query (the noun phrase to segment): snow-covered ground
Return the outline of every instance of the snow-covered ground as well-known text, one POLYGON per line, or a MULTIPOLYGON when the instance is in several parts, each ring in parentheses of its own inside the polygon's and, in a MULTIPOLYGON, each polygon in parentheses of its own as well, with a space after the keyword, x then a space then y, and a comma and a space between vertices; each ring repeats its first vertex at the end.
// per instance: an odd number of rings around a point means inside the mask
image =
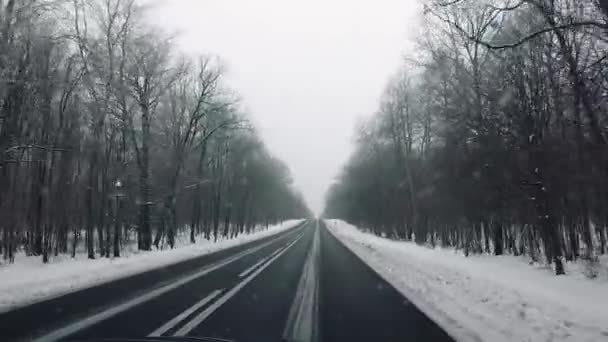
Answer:
POLYGON ((39 258, 29 257, 18 253, 14 264, 0 266, 0 313, 25 305, 124 277, 141 272, 168 265, 273 235, 299 224, 303 220, 289 220, 277 225, 271 226, 267 229, 259 229, 250 234, 242 234, 234 239, 219 239, 216 243, 202 239, 195 244, 182 244, 178 238, 178 248, 145 252, 127 251, 123 257, 117 258, 99 258, 95 260, 87 259, 85 253, 79 253, 75 259, 65 256, 52 259, 50 263, 44 265, 39 258))
POLYGON ((583 264, 567 263, 566 276, 554 276, 550 268, 528 264, 524 258, 509 256, 471 256, 467 258, 452 249, 433 249, 407 242, 389 240, 360 231, 343 221, 327 220, 327 225, 331 232, 356 254, 440 325, 458 341, 608 341, 608 258, 601 258, 599 276, 594 279, 585 278, 583 264))

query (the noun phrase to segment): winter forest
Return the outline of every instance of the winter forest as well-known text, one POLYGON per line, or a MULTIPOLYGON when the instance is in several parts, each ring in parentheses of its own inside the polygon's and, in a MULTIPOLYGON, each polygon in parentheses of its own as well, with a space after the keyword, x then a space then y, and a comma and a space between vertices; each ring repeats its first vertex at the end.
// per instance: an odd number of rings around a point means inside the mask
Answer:
POLYGON ((289 218, 306 217, 310 215, 301 195, 292 188, 290 172, 284 163, 270 154, 242 108, 238 93, 223 83, 224 69, 220 58, 210 55, 192 56, 181 53, 172 35, 146 20, 147 8, 134 0, 0 0, 0 249, 6 262, 12 262, 17 250, 47 262, 52 255, 73 254, 83 248, 88 258, 119 257, 124 246, 134 244, 141 250, 174 247, 176 234, 188 235, 190 241, 233 237, 258 225, 266 226, 289 218))
POLYGON ((437 0, 427 2, 420 31, 415 41, 415 52, 407 55, 402 67, 389 82, 375 114, 360 124, 356 132, 356 150, 327 195, 326 217, 345 219, 378 235, 424 244, 454 247, 468 255, 472 253, 527 255, 533 260, 552 264, 557 275, 565 273, 564 260, 584 259, 592 263, 599 255, 607 252, 608 194, 607 112, 608 108, 608 3, 604 0, 437 0))

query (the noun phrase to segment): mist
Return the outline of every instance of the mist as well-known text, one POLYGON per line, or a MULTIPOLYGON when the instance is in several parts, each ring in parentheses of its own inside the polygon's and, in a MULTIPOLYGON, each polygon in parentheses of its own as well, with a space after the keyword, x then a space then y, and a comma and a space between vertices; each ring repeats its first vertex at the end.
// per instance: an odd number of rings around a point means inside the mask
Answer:
POLYGON ((302 192, 311 209, 317 214, 322 210, 325 192, 352 151, 354 126, 360 118, 373 114, 387 81, 400 65, 412 38, 408 33, 414 31, 421 6, 415 1, 390 0, 370 1, 286 1, 274 0, 250 1, 220 1, 173 0, 157 2, 153 10, 153 20, 166 30, 176 33, 176 39, 182 50, 192 53, 205 53, 219 56, 226 67, 226 82, 241 95, 242 102, 272 153, 287 163, 291 170, 296 188, 302 192))

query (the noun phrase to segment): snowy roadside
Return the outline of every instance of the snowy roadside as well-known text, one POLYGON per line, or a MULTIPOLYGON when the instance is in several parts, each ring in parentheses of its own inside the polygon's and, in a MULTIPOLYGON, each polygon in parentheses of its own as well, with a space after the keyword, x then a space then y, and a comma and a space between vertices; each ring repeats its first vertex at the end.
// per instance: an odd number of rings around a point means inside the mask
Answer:
POLYGON ((604 275, 593 280, 586 279, 581 272, 582 265, 570 264, 567 269, 568 275, 555 277, 550 270, 528 265, 522 258, 510 256, 472 256, 467 258, 451 249, 432 249, 407 242, 393 241, 360 231, 353 226, 338 220, 326 220, 329 230, 351 250, 402 293, 458 341, 608 341, 608 282, 604 275))
POLYGON ((299 224, 303 220, 289 220, 284 222, 250 234, 242 234, 233 239, 219 239, 216 243, 206 240, 202 240, 194 244, 183 245, 172 250, 160 250, 136 253, 121 258, 99 258, 95 260, 87 259, 85 254, 78 254, 76 260, 67 256, 54 260, 48 264, 43 264, 39 258, 27 257, 23 255, 17 255, 15 264, 0 266, 0 313, 43 300, 145 271, 169 265, 256 240, 282 232, 299 224))

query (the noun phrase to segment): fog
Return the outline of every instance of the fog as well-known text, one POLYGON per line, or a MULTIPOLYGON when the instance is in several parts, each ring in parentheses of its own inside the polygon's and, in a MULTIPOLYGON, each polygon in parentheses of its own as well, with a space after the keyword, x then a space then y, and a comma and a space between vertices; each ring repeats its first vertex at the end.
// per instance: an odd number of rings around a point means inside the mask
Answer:
POLYGON ((178 44, 187 52, 219 55, 226 66, 226 83, 241 95, 244 107, 250 115, 272 153, 287 163, 294 178, 294 184, 304 195, 311 209, 317 213, 322 210, 325 192, 352 151, 354 126, 359 119, 373 113, 386 82, 399 66, 410 39, 408 32, 412 32, 421 7, 415 0, 310 0, 306 1, 266 0, 168 0, 157 3, 153 11, 156 22, 166 29, 177 33, 178 44))

